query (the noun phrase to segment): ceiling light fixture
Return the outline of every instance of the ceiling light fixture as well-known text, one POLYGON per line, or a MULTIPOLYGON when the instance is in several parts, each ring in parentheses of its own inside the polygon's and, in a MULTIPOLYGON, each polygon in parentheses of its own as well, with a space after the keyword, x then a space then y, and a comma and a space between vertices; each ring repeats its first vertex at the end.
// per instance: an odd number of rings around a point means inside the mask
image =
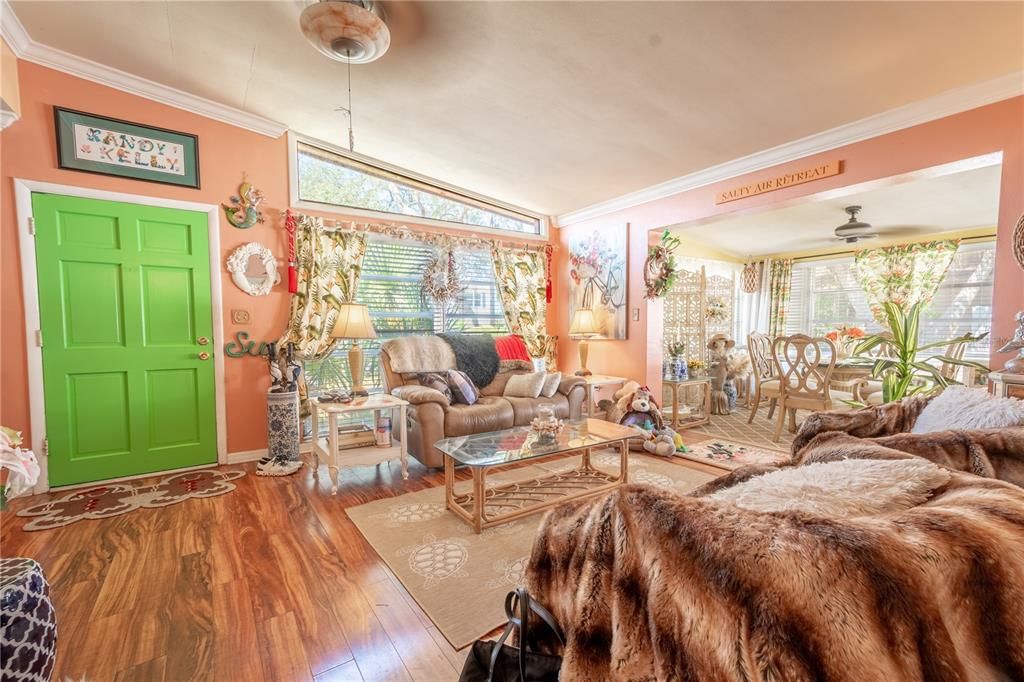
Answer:
POLYGON ((372 62, 385 54, 390 45, 390 32, 383 19, 383 11, 374 0, 322 0, 303 9, 300 19, 300 27, 305 37, 322 53, 334 60, 360 64, 372 62))
POLYGON ((848 206, 844 210, 850 216, 847 222, 835 228, 834 233, 837 240, 844 241, 848 243, 855 243, 860 240, 874 238, 879 235, 867 231, 872 229, 872 224, 861 221, 857 219, 857 214, 862 210, 862 206, 848 206))

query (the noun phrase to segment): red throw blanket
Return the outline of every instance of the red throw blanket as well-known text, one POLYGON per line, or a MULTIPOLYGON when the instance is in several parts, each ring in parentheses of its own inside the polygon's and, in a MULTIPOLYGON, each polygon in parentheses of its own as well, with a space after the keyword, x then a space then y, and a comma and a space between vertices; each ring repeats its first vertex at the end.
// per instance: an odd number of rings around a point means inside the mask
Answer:
MULTIPOLYGON (((535 599, 546 605, 566 631, 562 682, 601 680, 849 680, 853 682, 912 680, 1024 680, 1024 490, 1008 483, 957 472, 923 504, 898 512, 860 518, 827 518, 800 512, 759 513, 702 497, 758 473, 763 469, 739 470, 684 497, 647 486, 628 486, 597 500, 556 508, 543 520, 527 570, 527 585, 535 599)), ((541 649, 557 650, 551 642, 539 642, 541 649)))

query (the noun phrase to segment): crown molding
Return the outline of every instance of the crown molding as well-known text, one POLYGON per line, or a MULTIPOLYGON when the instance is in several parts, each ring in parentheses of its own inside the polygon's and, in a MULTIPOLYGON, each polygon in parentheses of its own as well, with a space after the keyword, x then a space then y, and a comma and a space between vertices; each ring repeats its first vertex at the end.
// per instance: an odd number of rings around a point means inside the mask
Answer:
POLYGON ((574 211, 559 215, 556 220, 559 228, 606 215, 704 186, 879 136, 1024 94, 1024 72, 1015 72, 991 80, 947 91, 926 99, 916 102, 714 166, 574 211))
POLYGON ((287 126, 278 122, 119 70, 35 41, 30 36, 6 0, 0 0, 0 34, 18 58, 186 111, 273 138, 278 138, 287 130, 287 126))

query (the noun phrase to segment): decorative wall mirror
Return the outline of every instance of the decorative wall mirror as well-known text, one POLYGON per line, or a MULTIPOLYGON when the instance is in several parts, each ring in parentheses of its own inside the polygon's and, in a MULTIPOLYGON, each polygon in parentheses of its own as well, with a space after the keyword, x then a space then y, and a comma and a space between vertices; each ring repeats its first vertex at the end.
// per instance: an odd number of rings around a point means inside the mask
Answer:
POLYGON ((239 247, 232 252, 227 261, 227 267, 235 284, 241 289, 252 296, 260 296, 269 294, 273 286, 280 281, 276 262, 272 253, 268 248, 257 242, 250 242, 239 247))

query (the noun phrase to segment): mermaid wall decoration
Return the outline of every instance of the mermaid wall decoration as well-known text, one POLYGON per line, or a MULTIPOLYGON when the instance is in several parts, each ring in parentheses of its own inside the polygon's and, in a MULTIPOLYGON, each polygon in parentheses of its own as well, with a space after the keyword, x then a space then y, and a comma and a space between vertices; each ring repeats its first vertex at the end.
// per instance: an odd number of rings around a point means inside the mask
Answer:
POLYGON ((222 204, 228 222, 235 227, 241 229, 252 228, 255 224, 264 222, 264 218, 259 208, 264 199, 262 192, 246 180, 248 179, 243 174, 243 180, 239 187, 238 195, 234 195, 230 197, 231 204, 222 204))

